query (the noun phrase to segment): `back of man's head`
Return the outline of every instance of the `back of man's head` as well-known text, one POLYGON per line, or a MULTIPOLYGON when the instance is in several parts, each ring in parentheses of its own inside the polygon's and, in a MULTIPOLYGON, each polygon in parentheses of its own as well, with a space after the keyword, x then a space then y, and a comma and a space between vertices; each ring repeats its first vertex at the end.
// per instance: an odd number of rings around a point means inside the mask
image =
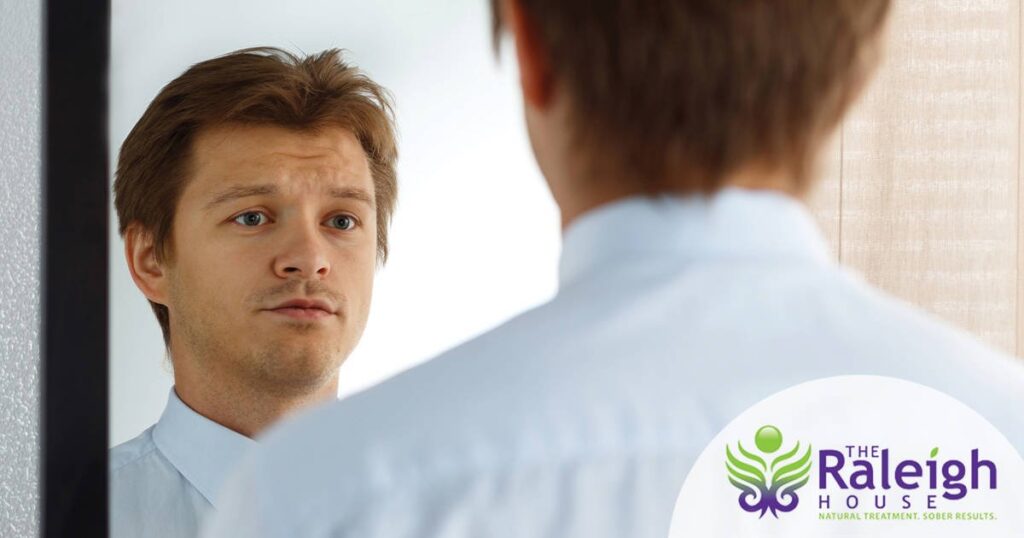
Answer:
MULTIPOLYGON (((714 192, 735 172, 751 165, 785 174, 794 193, 804 193, 813 174, 815 155, 866 82, 877 62, 879 38, 891 1, 887 0, 562 0, 508 0, 529 20, 558 84, 569 94, 572 140, 586 155, 586 166, 599 175, 638 178, 642 191, 714 192)), ((503 0, 492 0, 496 44, 509 13, 503 0)))

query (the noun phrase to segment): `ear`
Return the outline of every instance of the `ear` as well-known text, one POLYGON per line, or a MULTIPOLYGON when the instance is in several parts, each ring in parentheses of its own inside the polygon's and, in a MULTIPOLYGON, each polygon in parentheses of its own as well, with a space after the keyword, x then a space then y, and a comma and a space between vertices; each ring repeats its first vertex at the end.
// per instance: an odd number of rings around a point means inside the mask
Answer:
POLYGON ((536 20, 532 15, 522 7, 519 0, 503 0, 501 4, 503 11, 503 19, 508 21, 509 30, 513 35, 524 99, 528 105, 541 109, 546 109, 552 100, 555 85, 548 52, 536 20))
POLYGON ((126 261, 133 280, 138 288, 149 300, 163 305, 167 305, 167 277, 164 264, 157 262, 153 234, 145 230, 137 223, 132 223, 126 229, 124 236, 126 261))

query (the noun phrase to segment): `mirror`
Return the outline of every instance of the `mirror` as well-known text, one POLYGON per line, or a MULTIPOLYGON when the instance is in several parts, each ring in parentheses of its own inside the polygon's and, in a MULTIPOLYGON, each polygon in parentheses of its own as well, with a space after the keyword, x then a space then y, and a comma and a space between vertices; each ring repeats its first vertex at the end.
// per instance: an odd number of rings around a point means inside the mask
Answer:
MULTIPOLYGON (((189 0, 173 4, 147 0, 113 2, 112 22, 110 135, 112 164, 123 140, 159 90, 191 65, 244 47, 275 46, 300 55, 341 47, 347 59, 393 94, 399 135, 399 197, 390 234, 390 260, 376 274, 370 318, 359 343, 341 367, 338 395, 346 396, 412 366, 551 297, 555 291, 559 244, 559 216, 534 161, 523 123, 515 66, 509 46, 494 54, 488 2, 466 0, 428 4, 406 0, 368 2, 315 0, 238 2, 189 0)), ((1022 339, 1019 250, 1019 132, 1016 115, 1004 113, 1019 108, 1019 76, 1006 65, 1016 65, 1018 28, 1003 32, 1015 14, 991 12, 972 20, 978 35, 996 36, 996 46, 980 38, 952 47, 942 41, 925 46, 913 41, 915 34, 963 36, 956 10, 931 18, 916 17, 920 5, 907 1, 894 12, 886 63, 823 155, 820 184, 811 202, 837 259, 863 273, 870 282, 966 328, 1001 350, 1016 352, 1022 339), (991 98, 991 107, 962 107, 963 95, 991 98), (936 154, 936 140, 953 140, 962 152, 936 154), (950 204, 966 218, 956 222, 934 208, 950 204), (1008 63, 982 61, 995 51, 1014 60, 1008 63), (944 177, 942 188, 926 187, 944 177)), ((115 213, 111 211, 110 446, 133 439, 161 417, 173 379, 156 319, 128 271, 115 213)))

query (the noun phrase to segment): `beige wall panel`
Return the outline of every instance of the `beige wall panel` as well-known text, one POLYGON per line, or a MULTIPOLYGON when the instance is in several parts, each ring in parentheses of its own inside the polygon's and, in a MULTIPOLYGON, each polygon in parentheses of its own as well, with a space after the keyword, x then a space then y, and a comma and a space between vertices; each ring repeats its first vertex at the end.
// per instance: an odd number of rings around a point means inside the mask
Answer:
MULTIPOLYGON (((1018 151, 1017 155, 1018 177, 1018 197, 1016 230, 1018 238, 1017 263, 1018 261, 1017 282, 1016 315, 1017 332, 1016 339, 1016 352, 1018 356, 1024 358, 1024 131, 1022 127, 1023 123, 1020 118, 1024 115, 1019 109, 1018 130, 1018 151)), ((1018 75, 1024 75, 1024 7, 1019 0, 1017 4, 1019 14, 1017 38, 1018 42, 1018 75)), ((1018 99, 1024 97, 1024 76, 1019 76, 1018 99)), ((1024 107, 1024 103, 1018 101, 1018 107, 1024 107)))
POLYGON ((999 349, 1014 353, 1017 339, 1017 220, 1018 190, 1019 2, 1006 0, 896 0, 885 61, 876 80, 843 126, 841 260, 862 272, 869 281, 968 330, 999 349))
POLYGON ((828 242, 835 260, 839 261, 840 251, 841 167, 841 138, 837 129, 836 135, 825 145, 820 158, 818 172, 812 189, 806 199, 807 204, 814 215, 828 242))

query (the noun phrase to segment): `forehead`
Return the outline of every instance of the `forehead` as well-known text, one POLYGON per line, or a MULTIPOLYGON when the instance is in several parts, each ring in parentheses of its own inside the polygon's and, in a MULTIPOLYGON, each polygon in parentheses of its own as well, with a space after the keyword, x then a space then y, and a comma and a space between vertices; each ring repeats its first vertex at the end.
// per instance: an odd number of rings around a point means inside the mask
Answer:
POLYGON ((372 181, 367 157, 355 135, 342 127, 327 127, 314 132, 301 131, 275 126, 226 125, 204 129, 198 133, 193 142, 189 184, 185 191, 197 195, 207 194, 228 184, 275 183, 284 186, 284 192, 295 189, 322 191, 338 185, 364 187, 372 191, 372 181))

